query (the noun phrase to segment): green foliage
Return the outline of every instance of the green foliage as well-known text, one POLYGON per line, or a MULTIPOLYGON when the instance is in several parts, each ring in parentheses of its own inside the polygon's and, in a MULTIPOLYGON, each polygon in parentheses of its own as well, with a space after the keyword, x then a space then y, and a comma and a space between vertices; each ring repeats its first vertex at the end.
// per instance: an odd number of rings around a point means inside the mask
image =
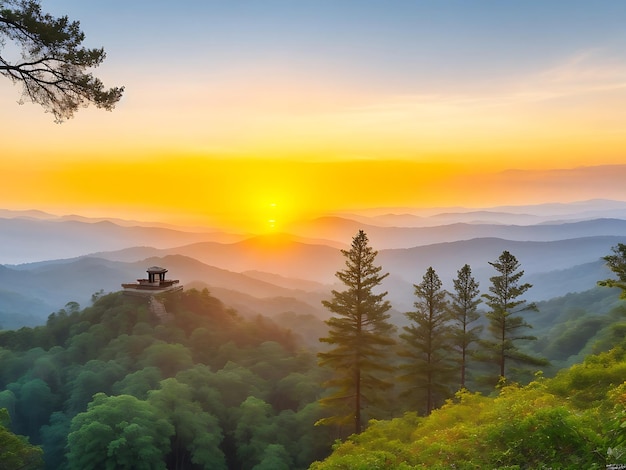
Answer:
POLYGON ((172 344, 159 341, 149 346, 139 358, 139 365, 145 367, 155 367, 159 369, 163 377, 174 377, 179 371, 187 369, 192 366, 193 363, 190 350, 181 344, 172 344))
POLYGON ((276 441, 276 437, 278 430, 276 421, 272 419, 273 411, 270 405, 262 400, 251 396, 246 399, 240 406, 236 416, 237 424, 234 430, 234 435, 237 445, 237 454, 239 458, 244 464, 244 469, 249 469, 259 463, 263 460, 263 455, 269 445, 276 441))
POLYGON ((113 361, 91 360, 84 365, 74 367, 68 371, 68 385, 70 392, 68 397, 65 402, 65 407, 68 412, 73 415, 85 409, 91 400, 93 395, 97 393, 111 393, 113 384, 120 380, 124 375, 124 370, 120 365, 113 361))
POLYGON ((227 309, 206 291, 189 290, 169 300, 168 310, 174 317, 166 324, 151 315, 144 300, 117 293, 99 296, 93 305, 82 310, 73 302, 50 317, 47 326, 0 334, 0 406, 6 407, 13 418, 12 431, 27 434, 31 441, 43 445, 46 469, 89 468, 137 468, 132 462, 144 461, 146 468, 248 468, 286 465, 291 469, 306 469, 310 463, 327 455, 333 438, 327 429, 313 426, 323 415, 317 402, 326 373, 315 366, 315 356, 305 351, 296 351, 293 336, 271 321, 260 318, 245 320, 227 309), (247 407, 255 400, 262 400, 266 426, 252 431, 255 438, 248 438, 243 430, 246 416, 254 415, 247 407), (252 446, 254 461, 237 454, 241 440, 244 446, 252 446), (137 457, 144 448, 147 456, 137 457))
POLYGON ((568 369, 559 372, 547 385, 551 393, 565 398, 575 406, 582 409, 593 407, 600 407, 604 402, 611 388, 623 382, 626 375, 626 354, 620 346, 607 352, 596 355, 588 356, 583 363, 574 365, 568 369))
POLYGON ((607 279, 602 281, 598 281, 598 285, 606 287, 619 287, 622 291, 619 298, 626 299, 626 244, 618 243, 619 244, 611 248, 613 253, 614 254, 606 256, 603 258, 606 262, 607 266, 617 275, 618 279, 607 279))
POLYGON ((124 378, 113 385, 112 390, 115 394, 126 394, 134 396, 139 399, 143 399, 147 398, 148 392, 157 389, 160 381, 163 379, 161 372, 157 367, 144 367, 144 368, 128 374, 124 378))
POLYGON ((587 316, 585 315, 560 326, 560 334, 553 339, 544 353, 557 360, 565 360, 571 356, 579 353, 581 346, 586 344, 590 339, 596 337, 597 333, 609 323, 610 319, 605 316, 587 316))
POLYGON ((361 432, 364 422, 362 415, 364 409, 369 408, 371 412, 374 406, 381 400, 380 392, 390 388, 393 384, 386 380, 383 374, 392 370, 388 363, 389 347, 395 343, 391 335, 395 328, 388 322, 390 303, 384 299, 386 292, 375 294, 372 289, 380 285, 387 274, 379 274, 383 268, 374 264, 377 253, 369 246, 366 234, 362 230, 353 238, 351 250, 341 250, 346 260, 346 268, 336 273, 337 278, 347 287, 343 292, 332 290, 332 300, 323 302, 324 306, 337 316, 332 317, 326 322, 329 327, 328 337, 319 338, 321 342, 331 345, 333 349, 318 353, 320 366, 332 368, 334 376, 325 382, 324 386, 330 389, 330 394, 321 399, 321 403, 331 411, 331 417, 320 420, 320 424, 352 425, 355 433, 361 432))
POLYGON ((41 427, 40 431, 46 464, 46 468, 53 469, 64 469, 66 447, 67 443, 67 436, 69 433, 71 423, 71 419, 64 412, 55 411, 50 416, 49 423, 41 427))
POLYGON ((7 39, 20 50, 19 59, 12 61, 7 56, 0 56, 0 73, 14 82, 23 84, 23 97, 43 106, 46 111, 52 113, 57 121, 71 118, 77 109, 90 103, 110 111, 121 98, 124 88, 120 86, 106 90, 101 80, 86 71, 100 65, 106 56, 103 49, 88 49, 81 45, 85 37, 77 21, 70 21, 67 16, 56 18, 41 11, 39 0, 1 0, 0 5, 0 45, 4 46, 7 39))
POLYGON ((45 382, 40 379, 34 379, 26 382, 19 388, 17 405, 16 410, 22 424, 20 432, 33 436, 36 436, 40 427, 47 423, 48 418, 54 409, 56 398, 51 391, 49 386, 45 382))
POLYGON ((174 434, 171 440, 171 454, 168 460, 173 468, 185 468, 190 463, 204 467, 217 470, 226 468, 225 457, 219 446, 223 437, 217 418, 203 410, 201 404, 193 400, 191 388, 186 384, 179 382, 173 378, 162 381, 160 389, 151 391, 149 395, 148 402, 153 405, 159 417, 165 417, 174 428, 174 434))
POLYGON ((518 468, 556 468, 560 469, 603 468, 608 464, 625 462, 626 452, 626 352, 620 346, 608 352, 590 356, 583 363, 561 371, 554 379, 545 379, 539 374, 535 380, 526 386, 511 385, 502 387, 496 397, 489 397, 466 391, 458 392, 455 398, 426 418, 419 418, 412 412, 394 420, 372 422, 366 431, 335 446, 333 454, 325 460, 311 465, 313 469, 363 468, 361 462, 368 462, 381 468, 443 469, 448 468, 476 469, 483 468, 505 469, 518 468))
POLYGON ((472 345, 478 342, 484 325, 472 325, 480 318, 480 314, 477 310, 479 305, 482 301, 480 298, 479 283, 474 279, 470 266, 466 263, 457 273, 457 278, 453 280, 454 292, 450 294, 451 299, 450 308, 450 313, 452 321, 452 345, 454 349, 458 351, 460 357, 459 361, 460 371, 460 388, 466 388, 468 363, 470 356, 473 354, 472 345))
POLYGON ((595 409, 580 409, 573 407, 567 399, 551 393, 547 385, 549 381, 541 378, 525 387, 509 386, 502 388, 498 396, 491 398, 463 391, 428 417, 418 418, 412 413, 390 421, 372 422, 366 431, 336 446, 332 455, 325 460, 311 465, 312 469, 363 468, 363 461, 378 466, 373 468, 439 469, 458 468, 464 469, 557 468, 563 469, 602 468, 607 460, 607 450, 612 444, 605 434, 605 422, 612 422, 612 417, 606 418, 595 409))
POLYGON ((252 468, 252 470, 290 470, 293 465, 291 458, 283 446, 279 444, 270 444, 265 447, 259 463, 252 468))
POLYGON ((481 354, 483 360, 494 364, 498 367, 499 377, 506 378, 510 368, 509 362, 539 366, 546 365, 546 360, 524 353, 517 347, 516 343, 521 340, 536 340, 535 336, 521 334, 519 330, 532 327, 519 313, 530 310, 536 310, 535 304, 527 304, 525 300, 520 297, 533 286, 528 283, 520 283, 525 271, 519 269, 520 265, 516 258, 505 250, 495 262, 488 262, 499 274, 490 278, 489 294, 483 294, 490 309, 485 315, 489 321, 488 329, 493 339, 480 341, 482 347, 481 354))
POLYGON ((610 414, 612 418, 608 425, 608 431, 610 438, 611 446, 607 449, 608 459, 608 463, 622 463, 626 457, 626 382, 611 391, 609 395, 610 401, 614 404, 610 414))
MULTIPOLYGON (((399 400, 386 393, 395 348, 385 295, 371 292, 385 278, 362 231, 345 254, 346 270, 336 273, 347 289, 324 304, 334 313, 319 360, 331 367, 315 368, 315 355, 298 348, 297 337, 264 316, 246 320, 227 308, 207 291, 190 290, 164 298, 172 320, 163 322, 151 314, 144 299, 115 294, 95 296, 93 306, 83 309, 73 301, 49 317, 46 326, 0 332, 0 408, 5 408, 0 429, 0 468, 17 466, 20 458, 29 469, 41 467, 41 449, 16 433, 43 447, 46 468, 56 470, 76 468, 186 468, 303 469, 316 460, 311 468, 389 468, 398 469, 499 468, 597 468, 626 459, 626 394, 625 311, 599 289, 583 294, 571 294, 541 305, 561 322, 558 329, 551 319, 540 318, 536 323, 551 339, 533 343, 564 362, 590 351, 600 352, 549 379, 538 377, 524 388, 502 381, 494 397, 462 390, 425 418, 411 412, 389 421, 371 420, 367 430, 335 445, 334 453, 326 459, 332 440, 347 430, 313 424, 347 421, 352 428, 355 410, 364 410, 362 419, 373 416, 378 407, 397 412, 399 400), (360 394, 356 394, 355 369, 360 372, 360 394), (354 408, 356 395, 361 397, 363 408, 354 408)), ((451 342, 459 352, 473 342, 480 327, 467 326, 477 319, 477 288, 468 265, 459 271, 450 309, 446 308, 440 283, 432 267, 416 290, 419 298, 412 320, 424 333, 436 318, 442 329, 430 328, 434 336, 414 334, 414 359, 426 355, 425 346, 451 342), (451 335, 443 334, 451 323, 458 327, 451 335)), ((518 297, 525 288, 515 259, 510 255, 493 264, 502 275, 494 277, 487 299, 491 332, 511 333, 500 346, 507 361, 535 360, 530 349, 518 349, 515 342, 526 337, 515 330, 529 326, 525 319, 513 320, 527 305, 518 297)))
POLYGON ((408 400, 412 409, 418 409, 425 414, 430 414, 433 409, 441 404, 450 394, 454 367, 450 360, 451 338, 449 307, 446 297, 447 293, 442 287, 442 283, 433 268, 429 266, 421 284, 414 286, 417 300, 414 304, 417 311, 405 313, 411 323, 403 328, 405 332, 399 336, 406 342, 406 347, 399 354, 407 360, 400 367, 402 374, 399 379, 409 384, 400 396, 408 400))
POLYGON ((488 461, 504 467, 516 465, 525 468, 557 467, 562 468, 592 468, 603 463, 604 457, 596 451, 603 446, 602 430, 599 426, 594 412, 583 413, 568 406, 567 400, 546 393, 544 386, 535 382, 525 388, 509 387, 504 389, 486 414, 487 422, 485 428, 485 450, 488 454, 488 461))
POLYGON ((7 469, 34 470, 43 468, 42 451, 40 447, 33 446, 29 443, 27 438, 13 434, 9 429, 10 423, 9 415, 6 409, 0 409, 0 468, 7 469))
POLYGON ((68 469, 73 470, 82 470, 86 468, 121 469, 165 469, 165 456, 170 443, 169 438, 174 432, 174 427, 165 419, 159 416, 157 410, 149 403, 128 395, 122 395, 110 397, 98 392, 88 407, 87 411, 79 414, 72 420, 68 442, 68 469))
POLYGON ((624 337, 623 326, 626 315, 626 309, 620 300, 615 289, 606 289, 595 287, 587 291, 568 294, 564 296, 536 303, 542 314, 536 315, 529 312, 529 318, 532 314, 533 329, 539 340, 525 343, 528 352, 548 358, 552 366, 542 368, 547 375, 553 375, 560 369, 566 368, 583 361, 588 355, 607 351, 621 343, 624 337))

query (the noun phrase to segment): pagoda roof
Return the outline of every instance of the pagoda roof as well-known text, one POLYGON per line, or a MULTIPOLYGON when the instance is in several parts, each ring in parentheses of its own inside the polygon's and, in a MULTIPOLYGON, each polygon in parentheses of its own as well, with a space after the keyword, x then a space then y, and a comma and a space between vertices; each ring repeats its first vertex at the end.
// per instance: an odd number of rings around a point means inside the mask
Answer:
POLYGON ((168 270, 164 268, 156 266, 154 266, 147 269, 148 274, 149 273, 166 273, 168 270))

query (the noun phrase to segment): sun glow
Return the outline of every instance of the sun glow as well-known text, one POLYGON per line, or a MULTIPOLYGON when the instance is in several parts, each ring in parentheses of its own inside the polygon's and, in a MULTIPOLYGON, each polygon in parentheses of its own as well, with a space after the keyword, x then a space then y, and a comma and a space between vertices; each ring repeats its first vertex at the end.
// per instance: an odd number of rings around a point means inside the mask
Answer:
POLYGON ((0 170, 7 183, 0 188, 0 197, 8 209, 39 209, 61 214, 74 213, 95 217, 116 217, 214 227, 242 233, 277 233, 286 231, 291 223, 338 211, 347 211, 375 207, 413 207, 465 205, 475 207, 486 207, 492 204, 540 203, 546 200, 576 200, 595 197, 623 199, 623 185, 613 182, 619 173, 609 167, 592 182, 572 170, 559 172, 572 183, 546 184, 553 173, 538 170, 510 172, 491 171, 471 160, 466 163, 447 164, 443 162, 424 163, 398 160, 308 161, 289 160, 164 157, 155 157, 152 161, 139 160, 113 161, 86 160, 59 165, 17 165, 9 160, 0 161, 0 170))
POLYGON ((268 219, 268 224, 270 231, 274 231, 276 227, 276 220, 275 216, 276 208, 277 204, 273 202, 269 204, 270 210, 270 217, 272 217, 268 219))
MULTIPOLYGON (((294 217, 293 212, 291 213, 286 203, 280 203, 272 201, 273 202, 265 203, 262 216, 265 218, 265 225, 260 231, 267 233, 273 233, 278 232, 294 217)), ((292 194, 292 199, 296 198, 296 194, 292 194)))

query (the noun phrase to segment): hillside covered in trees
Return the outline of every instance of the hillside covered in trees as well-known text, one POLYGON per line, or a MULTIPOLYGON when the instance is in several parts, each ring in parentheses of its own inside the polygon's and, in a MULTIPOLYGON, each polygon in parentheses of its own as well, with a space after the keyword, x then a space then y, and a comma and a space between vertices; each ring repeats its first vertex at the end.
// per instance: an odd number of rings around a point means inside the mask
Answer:
POLYGON ((397 401, 388 414, 397 418, 371 421, 363 432, 337 444, 329 457, 331 443, 338 437, 331 427, 314 425, 324 414, 317 401, 323 394, 320 383, 328 378, 328 372, 316 365, 313 353, 300 350, 298 337, 266 319, 243 320, 207 292, 191 290, 168 302, 168 310, 175 313, 169 323, 162 323, 150 313, 144 301, 117 293, 99 297, 93 305, 82 310, 73 302, 51 316, 46 326, 1 332, 0 403, 11 414, 2 419, 3 464, 9 462, 6 450, 23 449, 18 460, 29 468, 103 468, 108 461, 116 468, 237 468, 276 469, 307 468, 314 460, 313 468, 525 468, 603 468, 607 463, 624 461, 626 436, 621 425, 626 413, 623 382, 626 371, 626 354, 623 343, 560 372, 552 379, 538 374, 529 385, 503 385, 488 393, 461 391, 426 418, 397 401), (11 434, 8 430, 29 437, 31 447, 11 434), (144 467, 138 467, 137 456, 141 454, 144 467))
MULTIPOLYGON (((385 293, 371 293, 385 276, 363 231, 354 238, 352 250, 341 250, 350 262, 337 274, 348 290, 334 291, 324 305, 335 314, 321 330, 312 316, 286 312, 273 320, 263 316, 243 317, 202 288, 162 295, 168 315, 155 315, 147 298, 97 292, 86 309, 74 301, 49 316, 45 326, 0 331, 0 410, 1 462, 13 468, 74 470, 87 468, 206 469, 403 468, 596 468, 626 460, 626 436, 621 425, 626 414, 624 311, 616 289, 598 288, 536 304, 517 297, 531 287, 521 281, 523 273, 516 258, 506 251, 492 264, 495 274, 482 297, 468 265, 460 269, 452 293, 446 292, 434 269, 429 268, 415 290, 415 310, 406 314, 411 323, 401 329, 387 322, 385 293), (355 428, 352 403, 355 357, 365 381, 357 387, 359 416, 355 428), (304 335, 325 331, 317 345, 304 335), (352 332, 365 331, 370 323, 375 329, 364 338, 352 332), (529 335, 517 333, 535 326, 536 341, 529 335), (505 331, 501 344, 495 340, 505 331)), ((619 279, 607 287, 623 288, 619 279)), ((620 267, 610 268, 621 277, 620 267)))
POLYGON ((590 356, 582 363, 562 371, 550 380, 539 375, 526 386, 512 385, 502 386, 491 396, 462 391, 427 417, 421 417, 411 411, 401 417, 385 421, 372 421, 364 432, 335 445, 332 456, 311 466, 314 470, 347 468, 354 469, 386 468, 391 469, 534 469, 539 468, 572 469, 617 468, 626 462, 626 386, 624 379, 626 372, 626 343, 608 352, 590 356))
MULTIPOLYGON (((383 421, 371 419, 365 431, 360 426, 362 404, 380 406, 368 384, 380 379, 385 364, 376 364, 383 352, 364 352, 374 344, 384 344, 378 340, 367 346, 368 336, 380 332, 379 327, 370 328, 370 317, 377 320, 386 307, 382 302, 384 293, 369 301, 369 290, 383 278, 373 263, 376 253, 363 245, 364 233, 354 238, 352 250, 342 252, 349 259, 346 270, 337 274, 350 289, 341 293, 334 291, 334 311, 344 317, 343 341, 331 353, 347 358, 346 349, 353 347, 356 360, 335 373, 341 378, 342 401, 348 406, 355 403, 356 430, 346 441, 335 444, 333 454, 322 462, 314 462, 311 469, 368 468, 412 469, 485 468, 510 469, 535 468, 624 468, 626 457, 626 381, 626 342, 623 338, 623 321, 611 324, 599 347, 608 347, 613 339, 617 344, 607 352, 586 357, 584 362, 558 372, 554 378, 546 379, 540 370, 526 387, 511 380, 511 360, 518 366, 548 366, 548 360, 527 354, 513 344, 520 340, 536 340, 535 336, 520 334, 518 330, 532 327, 520 313, 538 308, 518 297, 533 286, 520 282, 523 272, 514 256, 505 251, 492 265, 499 274, 492 277, 489 293, 481 295, 490 309, 485 315, 492 339, 480 338, 479 327, 467 329, 477 319, 478 292, 467 265, 459 273, 450 307, 441 283, 433 269, 429 268, 421 284, 415 285, 416 311, 405 314, 414 322, 401 336, 414 351, 402 354, 412 360, 398 367, 410 372, 400 377, 412 383, 400 396, 421 396, 426 408, 415 407, 398 418, 383 421), (451 350, 462 345, 461 378, 465 377, 465 354, 499 367, 499 380, 488 394, 472 393, 462 383, 457 392, 439 406, 433 406, 450 392, 451 350), (452 336, 450 323, 460 319, 462 327, 452 336), (356 300, 351 307, 345 300, 351 291, 356 300), (477 349, 466 349, 470 342, 477 342, 477 349), (346 329, 351 319, 359 328, 346 329)), ((621 298, 626 298, 626 245, 620 244, 604 259, 617 278, 598 281, 599 286, 622 288, 621 298)), ((572 334, 570 328, 561 339, 572 334)), ((323 361, 330 354, 321 354, 323 361)))
POLYGON ((207 292, 193 289, 166 299, 171 319, 163 323, 149 311, 146 299, 130 297, 120 292, 97 298, 92 306, 82 309, 74 303, 51 315, 46 326, 0 332, 0 408, 7 408, 11 417, 11 430, 43 449, 46 469, 122 468, 249 468, 306 468, 313 460, 325 457, 334 438, 328 429, 313 425, 321 417, 317 401, 323 372, 315 366, 315 356, 299 349, 296 336, 266 319, 244 320, 207 292))

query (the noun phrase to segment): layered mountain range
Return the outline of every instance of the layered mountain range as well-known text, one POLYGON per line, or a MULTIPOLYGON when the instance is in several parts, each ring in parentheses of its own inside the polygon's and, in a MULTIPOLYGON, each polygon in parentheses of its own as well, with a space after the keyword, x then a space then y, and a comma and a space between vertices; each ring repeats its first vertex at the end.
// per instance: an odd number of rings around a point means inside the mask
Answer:
POLYGON ((336 214, 292 224, 282 233, 259 235, 224 233, 218 230, 166 226, 141 222, 95 219, 73 216, 58 217, 37 211, 0 211, 0 324, 4 329, 44 323, 48 315, 71 301, 88 304, 93 293, 121 290, 121 283, 144 277, 146 268, 155 265, 167 267, 169 277, 178 279, 187 287, 207 288, 225 303, 245 315, 260 314, 274 316, 291 312, 325 318, 328 314, 320 304, 337 285, 334 273, 345 266, 340 249, 348 248, 358 229, 366 232, 373 247, 380 252, 376 260, 389 275, 384 284, 399 322, 403 312, 413 308, 413 284, 419 283, 427 268, 432 266, 440 276, 446 289, 450 290, 458 269, 469 263, 483 291, 488 291, 489 277, 495 274, 490 264, 506 249, 515 255, 525 272, 524 280, 534 285, 528 294, 529 300, 544 300, 594 288, 596 281, 612 276, 602 260, 616 244, 626 242, 626 202, 596 200, 567 204, 498 208, 475 210, 457 208, 452 211, 389 209, 336 214))

